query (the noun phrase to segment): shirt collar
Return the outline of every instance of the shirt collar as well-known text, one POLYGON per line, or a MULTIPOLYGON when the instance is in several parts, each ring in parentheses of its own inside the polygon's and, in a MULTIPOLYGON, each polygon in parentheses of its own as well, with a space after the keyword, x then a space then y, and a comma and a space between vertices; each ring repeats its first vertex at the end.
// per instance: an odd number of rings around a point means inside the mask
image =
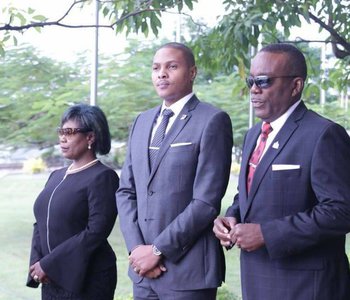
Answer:
POLYGON ((166 106, 164 100, 163 102, 160 113, 162 113, 164 109, 170 109, 174 112, 174 116, 177 116, 181 111, 185 105, 191 98, 194 94, 194 92, 191 93, 185 96, 171 105, 172 106, 166 106))
POLYGON ((273 132, 275 132, 277 133, 282 127, 285 123, 289 117, 293 112, 299 104, 302 101, 300 100, 299 100, 291 106, 289 108, 285 113, 274 121, 270 123, 271 127, 273 128, 273 132))

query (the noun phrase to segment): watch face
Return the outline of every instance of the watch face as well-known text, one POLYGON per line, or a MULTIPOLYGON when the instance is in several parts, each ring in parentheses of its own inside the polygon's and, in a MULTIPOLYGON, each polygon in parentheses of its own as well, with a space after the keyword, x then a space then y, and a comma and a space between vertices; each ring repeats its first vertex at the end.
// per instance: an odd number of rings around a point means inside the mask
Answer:
POLYGON ((162 254, 157 248, 155 245, 153 245, 152 250, 153 250, 153 254, 159 256, 162 254))

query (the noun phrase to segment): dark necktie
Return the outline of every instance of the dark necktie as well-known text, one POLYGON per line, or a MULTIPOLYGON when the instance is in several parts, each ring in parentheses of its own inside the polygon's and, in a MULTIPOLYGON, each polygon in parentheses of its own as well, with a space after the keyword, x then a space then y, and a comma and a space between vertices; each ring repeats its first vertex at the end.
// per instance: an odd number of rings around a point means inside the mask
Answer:
POLYGON ((164 109, 162 113, 162 119, 155 133, 149 148, 149 154, 150 166, 152 170, 152 168, 157 156, 160 147, 164 138, 166 130, 169 120, 170 117, 174 115, 173 111, 169 109, 164 109))
POLYGON ((247 179, 247 189, 248 193, 249 193, 255 171, 256 168, 264 151, 264 150, 269 133, 273 130, 270 124, 271 123, 264 123, 262 129, 262 131, 260 135, 260 140, 259 144, 252 154, 250 159, 249 162, 249 169, 247 179))

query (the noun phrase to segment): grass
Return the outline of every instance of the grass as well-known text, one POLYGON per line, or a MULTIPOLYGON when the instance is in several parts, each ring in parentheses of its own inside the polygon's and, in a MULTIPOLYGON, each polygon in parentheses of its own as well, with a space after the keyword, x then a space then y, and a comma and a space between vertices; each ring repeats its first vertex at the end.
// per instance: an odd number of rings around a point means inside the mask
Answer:
MULTIPOLYGON (((0 279, 0 300, 40 300, 40 290, 25 287, 28 268, 28 263, 32 231, 32 225, 34 221, 32 209, 36 197, 43 187, 49 174, 37 174, 33 175, 19 174, 10 174, 0 177, 0 210, 1 214, 0 221, 0 279)), ((127 275, 127 268, 128 264, 127 255, 122 236, 117 221, 116 225, 110 237, 110 242, 117 255, 118 280, 116 292, 116 299, 121 300, 132 299, 132 285, 127 275)), ((233 300, 240 300, 240 292, 239 251, 234 248, 230 251, 225 251, 227 268, 226 273, 226 282, 219 291, 218 299, 233 300)), ((223 212, 230 205, 236 190, 236 179, 233 177, 229 185, 228 190, 223 201, 223 212)), ((350 242, 348 238, 347 247, 347 253, 350 253, 350 242)))

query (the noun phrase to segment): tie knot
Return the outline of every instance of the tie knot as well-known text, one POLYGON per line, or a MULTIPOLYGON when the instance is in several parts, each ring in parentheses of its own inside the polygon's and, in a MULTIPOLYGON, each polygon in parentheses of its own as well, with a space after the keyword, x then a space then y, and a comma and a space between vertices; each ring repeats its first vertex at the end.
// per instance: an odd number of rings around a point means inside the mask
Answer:
POLYGON ((262 134, 268 135, 273 129, 270 124, 270 123, 267 122, 263 124, 262 130, 262 134))
POLYGON ((174 112, 170 109, 164 109, 162 113, 163 117, 165 117, 169 118, 174 115, 174 112))

